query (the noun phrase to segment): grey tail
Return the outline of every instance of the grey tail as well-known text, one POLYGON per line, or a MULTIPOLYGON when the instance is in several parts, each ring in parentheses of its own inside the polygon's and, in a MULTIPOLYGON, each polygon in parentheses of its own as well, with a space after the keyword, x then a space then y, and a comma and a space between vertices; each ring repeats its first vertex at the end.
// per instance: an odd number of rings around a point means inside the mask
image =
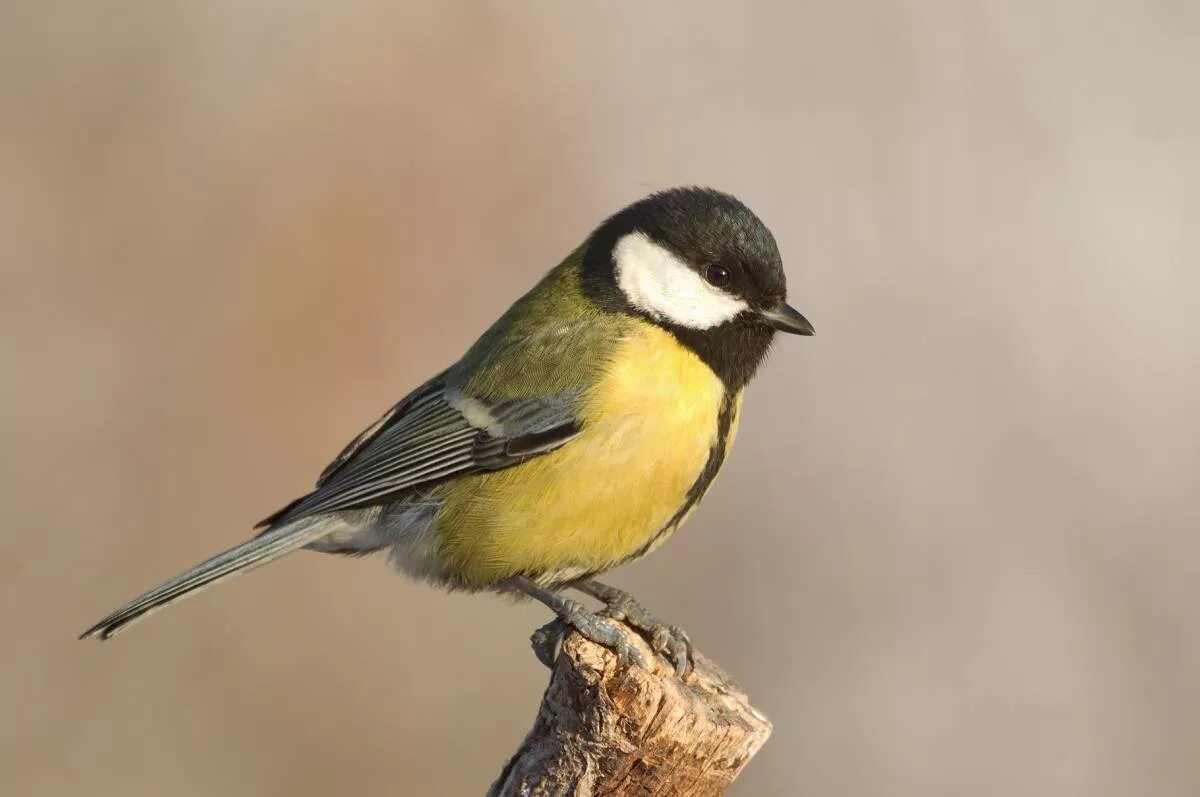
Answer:
POLYGON ((148 614, 219 581, 270 562, 307 545, 334 531, 340 525, 327 517, 304 518, 275 529, 270 529, 251 539, 211 558, 124 605, 84 632, 79 638, 95 637, 107 639, 148 614))

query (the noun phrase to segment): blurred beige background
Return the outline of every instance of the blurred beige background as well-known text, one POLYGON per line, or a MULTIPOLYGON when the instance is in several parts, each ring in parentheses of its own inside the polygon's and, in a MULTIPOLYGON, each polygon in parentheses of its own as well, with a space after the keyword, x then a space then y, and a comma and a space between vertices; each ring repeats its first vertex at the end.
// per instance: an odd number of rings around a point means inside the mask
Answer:
POLYGON ((300 555, 183 604, 107 645, 77 643, 74 635, 118 603, 248 534, 250 525, 302 491, 343 443, 409 389, 451 360, 505 307, 611 211, 655 188, 701 182, 740 194, 776 231, 797 305, 816 323, 817 338, 782 341, 751 393, 737 449, 705 506, 663 551, 612 578, 691 632, 700 647, 732 671, 776 724, 775 736, 733 790, 739 795, 1194 795, 1200 792, 1200 498, 1200 340, 1195 309, 1200 295, 1200 6, 1187 0, 1022 2, 710 3, 143 3, 6 3, 0 13, 0 429, 0 623, 0 792, 15 795, 172 795, 481 794, 528 727, 547 677, 525 642, 547 613, 493 598, 443 594, 398 578, 383 562, 300 555))

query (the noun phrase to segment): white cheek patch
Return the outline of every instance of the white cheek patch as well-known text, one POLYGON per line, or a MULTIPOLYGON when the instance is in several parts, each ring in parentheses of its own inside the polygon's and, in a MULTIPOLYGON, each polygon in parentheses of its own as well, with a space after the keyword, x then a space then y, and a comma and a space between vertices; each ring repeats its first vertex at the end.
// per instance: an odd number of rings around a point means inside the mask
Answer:
POLYGON ((615 273, 617 284, 631 304, 657 318, 694 329, 707 329, 728 321, 749 307, 747 303, 713 286, 671 252, 655 243, 643 232, 633 232, 620 239, 614 249, 615 273))

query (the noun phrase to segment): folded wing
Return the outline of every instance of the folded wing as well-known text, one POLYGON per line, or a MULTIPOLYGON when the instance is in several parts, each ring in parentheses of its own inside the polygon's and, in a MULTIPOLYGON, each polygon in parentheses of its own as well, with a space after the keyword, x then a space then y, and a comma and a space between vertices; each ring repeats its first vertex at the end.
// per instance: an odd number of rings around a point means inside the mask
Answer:
POLYGON ((507 467, 559 447, 580 432, 576 417, 577 393, 525 399, 486 401, 465 395, 446 385, 440 376, 417 389, 354 439, 322 473, 315 490, 261 522, 260 526, 272 527, 314 514, 369 506, 436 484, 454 476, 507 467))

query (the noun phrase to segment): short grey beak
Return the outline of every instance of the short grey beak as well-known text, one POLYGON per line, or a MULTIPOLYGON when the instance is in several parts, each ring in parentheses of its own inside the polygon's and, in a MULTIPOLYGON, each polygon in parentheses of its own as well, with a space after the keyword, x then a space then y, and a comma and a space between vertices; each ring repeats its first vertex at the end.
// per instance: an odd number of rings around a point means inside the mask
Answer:
POLYGON ((781 332, 809 336, 814 335, 814 329, 811 323, 799 312, 784 302, 780 302, 776 307, 769 310, 760 311, 760 315, 768 325, 781 332))

